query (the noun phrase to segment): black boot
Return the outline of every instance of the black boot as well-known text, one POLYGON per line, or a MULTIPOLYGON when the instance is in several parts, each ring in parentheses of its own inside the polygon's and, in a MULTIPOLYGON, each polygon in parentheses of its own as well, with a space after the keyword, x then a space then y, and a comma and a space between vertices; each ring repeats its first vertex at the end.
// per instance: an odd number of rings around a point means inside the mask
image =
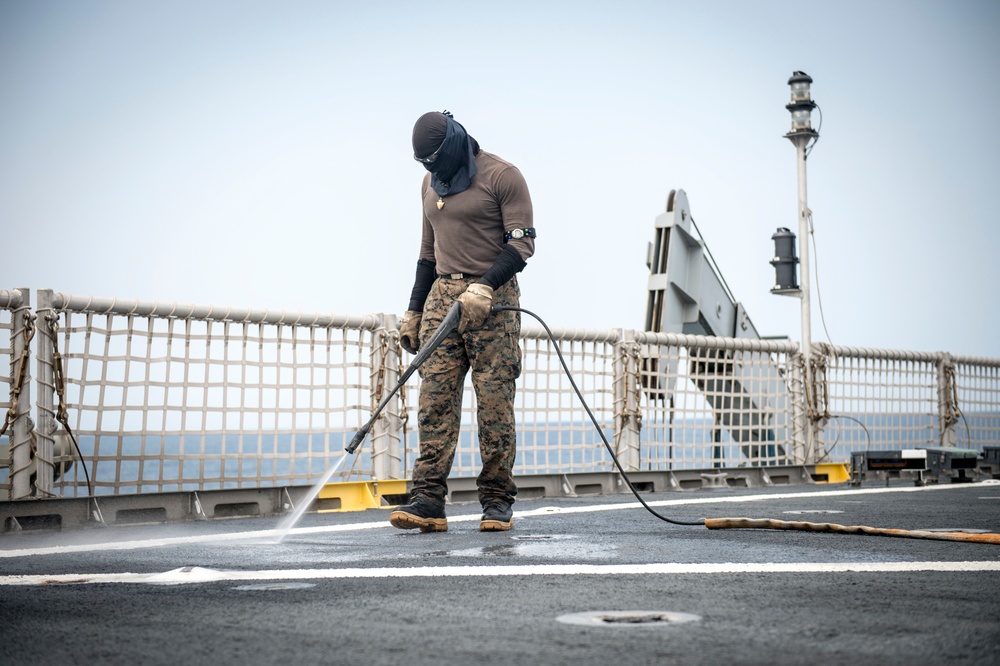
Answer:
POLYGON ((480 527, 480 531, 506 531, 511 529, 513 524, 512 511, 510 504, 499 500, 494 500, 487 503, 484 508, 484 512, 481 518, 480 527))
POLYGON ((447 531, 448 527, 443 504, 439 504, 421 495, 414 495, 408 504, 402 505, 393 510, 390 516, 390 524, 401 529, 410 529, 419 528, 421 532, 442 531, 447 531))

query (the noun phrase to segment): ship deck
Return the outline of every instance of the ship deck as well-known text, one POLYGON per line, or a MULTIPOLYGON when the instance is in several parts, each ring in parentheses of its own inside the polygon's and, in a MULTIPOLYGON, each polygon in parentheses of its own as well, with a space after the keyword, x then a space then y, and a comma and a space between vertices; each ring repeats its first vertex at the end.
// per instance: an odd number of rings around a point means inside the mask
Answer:
MULTIPOLYGON (((448 505, 449 531, 428 534, 391 528, 386 509, 308 514, 286 534, 279 531, 280 518, 236 519, 0 535, 0 630, 5 664, 408 664, 827 664, 1000 663, 1000 549, 997 545, 876 536, 679 526, 657 520, 627 494, 517 501, 512 532, 478 533, 479 506, 468 502, 448 505)), ((1000 532, 1000 481, 919 486, 900 481, 865 482, 861 487, 833 484, 662 492, 642 495, 661 514, 684 520, 736 516, 926 530, 1000 532)))

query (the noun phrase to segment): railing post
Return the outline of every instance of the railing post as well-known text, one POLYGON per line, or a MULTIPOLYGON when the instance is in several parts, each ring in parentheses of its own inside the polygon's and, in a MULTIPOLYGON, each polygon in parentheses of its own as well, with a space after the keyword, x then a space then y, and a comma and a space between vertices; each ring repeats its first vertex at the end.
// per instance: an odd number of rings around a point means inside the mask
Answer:
POLYGON ((797 464, 810 464, 811 450, 808 445, 810 428, 808 391, 806 385, 803 367, 805 358, 800 351, 790 356, 790 378, 788 385, 791 400, 792 440, 793 458, 797 464))
POLYGON ((32 464, 34 456, 31 443, 33 424, 30 417, 31 405, 31 397, 30 344, 25 330, 34 326, 34 315, 30 308, 30 289, 20 287, 20 303, 12 309, 11 358, 10 369, 12 382, 10 399, 14 410, 14 420, 8 432, 10 444, 11 456, 10 478, 11 486, 10 496, 12 500, 28 499, 34 494, 31 485, 32 464), (19 375, 23 379, 19 383, 19 375))
POLYGON ((37 360, 36 366, 38 375, 36 384, 38 388, 37 407, 38 424, 36 430, 36 462, 37 472, 36 487, 39 492, 47 496, 54 496, 54 454, 55 448, 53 436, 58 427, 55 415, 54 398, 55 388, 53 334, 52 319, 54 312, 52 304, 53 292, 49 289, 38 290, 36 311, 38 315, 36 340, 37 360))
POLYGON ((613 371, 614 375, 614 437, 616 454, 625 471, 637 471, 640 467, 640 434, 641 424, 639 406, 638 347, 634 340, 634 333, 623 329, 619 340, 615 345, 615 351, 613 371))
POLYGON ((823 440, 825 428, 829 420, 829 401, 827 377, 827 360, 829 356, 825 343, 814 345, 813 353, 808 357, 811 367, 807 377, 810 382, 809 392, 812 397, 807 414, 809 418, 809 441, 812 445, 807 448, 807 457, 806 464, 815 464, 821 462, 825 448, 825 444, 823 440))
MULTIPOLYGON (((376 480, 399 479, 402 475, 402 460, 400 438, 401 425, 399 392, 392 398, 373 425, 371 433, 373 475, 376 480)), ((373 352, 372 356, 374 385, 373 390, 374 404, 378 405, 399 382, 399 343, 398 327, 395 315, 383 315, 383 325, 373 333, 373 352)))
POLYGON ((958 422, 959 414, 957 403, 957 393, 955 381, 955 370, 953 361, 949 353, 943 352, 938 354, 937 370, 938 392, 939 427, 939 440, 942 447, 955 447, 955 426, 958 422))

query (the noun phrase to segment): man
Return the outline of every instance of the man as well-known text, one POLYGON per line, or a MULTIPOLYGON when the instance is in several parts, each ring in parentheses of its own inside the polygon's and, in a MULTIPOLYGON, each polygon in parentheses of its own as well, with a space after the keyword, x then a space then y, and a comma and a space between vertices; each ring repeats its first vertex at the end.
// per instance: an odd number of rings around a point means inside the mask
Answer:
POLYGON ((446 532, 445 497, 459 435, 464 379, 470 367, 478 404, 478 431, 483 466, 476 483, 483 510, 480 531, 510 530, 513 524, 511 507, 517 491, 512 475, 516 439, 514 413, 515 381, 521 372, 520 313, 512 310, 491 314, 491 306, 518 306, 520 293, 515 275, 534 252, 533 212, 527 186, 517 167, 484 150, 447 111, 425 113, 415 123, 412 138, 414 158, 427 168, 422 187, 423 217, 422 238, 410 303, 399 328, 402 347, 413 354, 432 335, 456 300, 462 303, 460 323, 418 370, 421 378, 418 419, 420 453, 414 467, 410 502, 391 512, 390 521, 396 528, 446 532))

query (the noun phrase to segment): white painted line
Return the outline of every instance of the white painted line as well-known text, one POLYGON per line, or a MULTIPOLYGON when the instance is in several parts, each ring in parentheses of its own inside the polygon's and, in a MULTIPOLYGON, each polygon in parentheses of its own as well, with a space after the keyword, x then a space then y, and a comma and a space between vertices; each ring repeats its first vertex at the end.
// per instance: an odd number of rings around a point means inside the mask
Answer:
MULTIPOLYGON (((349 532, 389 528, 388 519, 375 522, 326 525, 285 530, 275 529, 228 533, 217 533, 175 537, 156 538, 89 544, 79 544, 0 551, 0 559, 85 552, 125 550, 194 544, 208 544, 226 542, 262 542, 276 544, 287 534, 312 534, 336 532, 349 532)), ((733 504, 803 498, 869 495, 891 493, 926 492, 974 489, 973 485, 950 484, 891 488, 862 488, 792 493, 780 493, 740 496, 719 496, 653 501, 647 503, 652 507, 664 507, 715 504, 733 504)), ((557 515, 643 509, 639 502, 624 502, 568 507, 546 507, 525 511, 515 511, 514 516, 519 519, 557 515)), ((448 517, 449 523, 478 521, 481 515, 476 513, 448 517)))
POLYGON ((618 565, 558 564, 491 566, 451 566, 384 568, 302 569, 247 571, 222 571, 196 567, 189 567, 156 574, 121 573, 0 576, 0 586, 16 586, 131 583, 173 585, 233 581, 317 580, 374 578, 381 579, 460 577, 612 575, 715 575, 719 574, 852 573, 945 572, 1000 572, 1000 561, 969 561, 963 562, 919 561, 913 562, 744 563, 662 563, 618 565))

